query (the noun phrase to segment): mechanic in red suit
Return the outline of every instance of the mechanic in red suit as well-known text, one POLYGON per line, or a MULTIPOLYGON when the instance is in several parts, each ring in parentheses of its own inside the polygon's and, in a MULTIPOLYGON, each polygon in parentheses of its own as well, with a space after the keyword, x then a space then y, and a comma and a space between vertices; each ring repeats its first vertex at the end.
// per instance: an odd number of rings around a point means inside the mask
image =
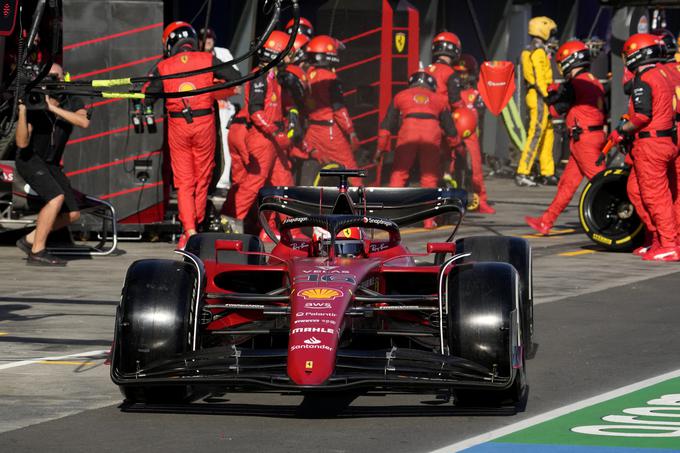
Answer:
POLYGON ((629 121, 619 126, 610 134, 609 139, 616 144, 622 142, 626 136, 634 136, 632 151, 633 165, 643 203, 647 208, 656 231, 659 245, 651 248, 641 257, 645 260, 666 261, 680 261, 680 254, 676 243, 677 228, 674 215, 672 195, 669 182, 669 166, 674 165, 678 155, 678 148, 674 142, 675 134, 675 112, 673 106, 674 88, 665 69, 659 63, 664 58, 665 48, 660 37, 649 34, 640 33, 632 35, 624 44, 623 51, 624 64, 635 74, 632 87, 633 91, 629 105, 629 121))
POLYGON ((307 73, 311 94, 307 97, 306 108, 308 115, 308 127, 305 137, 305 141, 309 147, 319 151, 314 157, 323 164, 333 162, 337 163, 349 169, 353 169, 357 167, 354 155, 359 146, 359 141, 352 122, 345 104, 341 84, 334 71, 334 67, 339 63, 338 49, 343 45, 331 36, 321 35, 312 39, 307 46, 306 50, 310 66, 307 73))
MULTIPOLYGON (((273 68, 265 74, 247 83, 245 87, 245 100, 250 127, 245 139, 245 143, 248 153, 247 173, 235 194, 235 218, 243 221, 256 200, 259 190, 266 185, 283 186, 294 185, 287 153, 291 144, 284 123, 281 87, 277 79, 277 69, 273 68)), ((264 46, 259 52, 259 66, 263 67, 277 57, 286 47, 290 36, 283 31, 273 31, 264 46)))
MULTIPOLYGON (((228 80, 237 79, 242 75, 229 65, 214 71, 208 71, 194 76, 163 80, 152 80, 146 88, 146 92, 153 99, 154 94, 178 92, 187 92, 187 97, 166 99, 166 108, 168 115, 168 141, 172 169, 177 193, 179 216, 184 231, 177 248, 183 248, 188 238, 197 232, 197 227, 204 220, 207 200, 208 188, 212 175, 216 142, 216 127, 213 106, 215 99, 213 93, 191 96, 191 91, 212 86, 215 79, 228 80)), ((197 51, 197 33, 190 24, 181 21, 170 23, 163 32, 164 58, 153 71, 152 76, 162 76, 212 67, 220 63, 211 53, 197 51)))
MULTIPOLYGON (((456 111, 461 118, 465 113, 462 109, 467 109, 473 115, 464 115, 474 120, 464 128, 469 133, 461 133, 461 127, 457 127, 463 141, 464 146, 458 148, 466 152, 470 153, 471 163, 472 182, 473 188, 479 197, 479 203, 478 212, 482 214, 494 214, 496 210, 488 204, 488 198, 484 181, 482 155, 478 131, 479 110, 483 109, 483 102, 479 93, 476 88, 477 75, 479 70, 476 60, 470 54, 465 54, 459 59, 459 63, 455 68, 458 81, 455 86, 460 87, 460 100, 456 104, 458 108, 451 107, 454 111, 454 121, 456 121, 456 111)), ((452 156, 452 164, 449 171, 453 173, 456 156, 452 156)))
POLYGON ((606 142, 604 128, 605 120, 604 105, 604 87, 590 71, 590 52, 583 42, 575 40, 566 43, 559 48, 556 55, 557 66, 566 80, 563 84, 551 84, 548 88, 547 102, 550 106, 550 112, 553 117, 560 117, 566 113, 566 125, 569 132, 571 154, 563 174, 559 181, 556 195, 547 210, 538 218, 524 217, 529 226, 541 234, 547 235, 558 217, 566 208, 573 197, 584 177, 591 179, 605 168, 604 163, 595 164, 606 142))
POLYGON ((461 42, 456 34, 449 32, 442 32, 435 36, 432 42, 432 55, 434 59, 433 63, 426 68, 426 71, 435 78, 437 85, 437 93, 447 96, 451 108, 453 109, 462 105, 460 94, 462 87, 460 78, 455 72, 454 65, 460 61, 462 49, 461 42))
MULTIPOLYGON (((397 134, 394 162, 389 187, 405 187, 408 180, 409 172, 418 158, 421 177, 421 187, 436 188, 442 176, 440 161, 440 149, 443 135, 446 135, 450 147, 458 146, 460 142, 448 104, 448 100, 444 95, 436 93, 437 81, 425 71, 418 71, 409 78, 409 87, 396 95, 389 107, 379 131, 376 161, 380 160, 382 153, 390 151, 391 136, 397 134)), ((425 228, 435 228, 436 224, 432 218, 425 222, 425 228)))
POLYGON ((292 142, 290 156, 305 160, 311 157, 310 152, 304 140, 306 125, 306 118, 305 103, 310 91, 306 70, 307 66, 306 59, 306 46, 310 40, 306 35, 300 33, 296 37, 292 51, 284 59, 284 63, 278 73, 278 79, 282 88, 283 106, 286 121, 287 133, 292 142))

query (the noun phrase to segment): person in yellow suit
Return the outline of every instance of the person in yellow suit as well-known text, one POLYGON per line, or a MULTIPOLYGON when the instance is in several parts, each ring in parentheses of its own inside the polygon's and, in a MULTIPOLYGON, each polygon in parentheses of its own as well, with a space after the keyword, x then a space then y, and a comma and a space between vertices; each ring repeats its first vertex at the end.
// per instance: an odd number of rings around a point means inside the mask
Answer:
POLYGON ((528 27, 528 34, 533 38, 530 44, 522 51, 521 58, 523 75, 528 87, 526 98, 526 104, 530 118, 527 139, 521 154, 516 176, 516 183, 520 186, 537 186, 536 182, 529 176, 536 157, 538 156, 541 176, 538 182, 548 185, 557 185, 558 180, 555 176, 555 166, 553 156, 553 150, 554 136, 552 124, 549 117, 549 109, 544 100, 548 94, 548 86, 554 82, 548 49, 548 41, 557 32, 557 24, 551 19, 544 16, 531 18, 528 27))

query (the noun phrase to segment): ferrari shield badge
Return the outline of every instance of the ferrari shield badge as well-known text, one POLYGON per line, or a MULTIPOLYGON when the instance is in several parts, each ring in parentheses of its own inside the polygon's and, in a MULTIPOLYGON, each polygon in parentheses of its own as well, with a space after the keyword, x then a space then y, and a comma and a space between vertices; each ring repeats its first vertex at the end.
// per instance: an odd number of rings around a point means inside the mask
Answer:
POLYGON ((406 43, 406 34, 402 32, 399 32, 395 34, 395 47, 397 51, 397 53, 403 53, 406 43))
POLYGON ((499 115, 513 96, 515 88, 514 73, 514 66, 512 62, 508 61, 492 61, 488 62, 483 62, 481 66, 478 87, 481 97, 491 113, 495 115, 499 115))

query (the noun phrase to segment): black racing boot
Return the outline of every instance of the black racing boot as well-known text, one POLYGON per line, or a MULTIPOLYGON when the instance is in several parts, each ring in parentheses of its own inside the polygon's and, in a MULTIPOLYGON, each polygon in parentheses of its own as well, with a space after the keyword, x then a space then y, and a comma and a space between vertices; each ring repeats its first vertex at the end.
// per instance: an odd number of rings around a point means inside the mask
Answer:
POLYGON ((558 179, 555 175, 552 175, 548 176, 541 176, 539 180, 540 185, 553 186, 557 186, 559 182, 559 177, 558 179))
POLYGON ((30 255, 32 250, 32 245, 31 243, 27 241, 26 236, 23 237, 16 241, 16 246, 22 251, 28 255, 30 255))
POLYGON ((35 253, 29 253, 27 260, 27 265, 36 266, 42 266, 63 267, 67 265, 67 261, 54 256, 50 254, 47 250, 43 249, 42 251, 35 253))

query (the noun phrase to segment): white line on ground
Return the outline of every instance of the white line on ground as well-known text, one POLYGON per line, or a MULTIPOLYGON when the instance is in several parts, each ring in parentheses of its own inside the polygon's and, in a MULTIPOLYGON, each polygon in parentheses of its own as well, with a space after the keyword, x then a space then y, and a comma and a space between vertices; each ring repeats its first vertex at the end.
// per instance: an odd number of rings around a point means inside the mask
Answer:
POLYGON ((446 446, 432 452, 433 453, 447 453, 458 452, 463 450, 533 426, 599 403, 628 394, 646 387, 660 383, 670 379, 680 377, 680 369, 663 374, 632 384, 574 403, 540 414, 518 422, 468 439, 446 446))
POLYGON ((6 364, 0 365, 0 370, 3 370, 22 366, 34 364, 39 362, 48 361, 62 360, 70 358, 81 357, 90 357, 97 356, 108 353, 108 350, 96 350, 92 351, 84 352, 74 354, 59 356, 37 358, 28 360, 24 360, 6 364))

